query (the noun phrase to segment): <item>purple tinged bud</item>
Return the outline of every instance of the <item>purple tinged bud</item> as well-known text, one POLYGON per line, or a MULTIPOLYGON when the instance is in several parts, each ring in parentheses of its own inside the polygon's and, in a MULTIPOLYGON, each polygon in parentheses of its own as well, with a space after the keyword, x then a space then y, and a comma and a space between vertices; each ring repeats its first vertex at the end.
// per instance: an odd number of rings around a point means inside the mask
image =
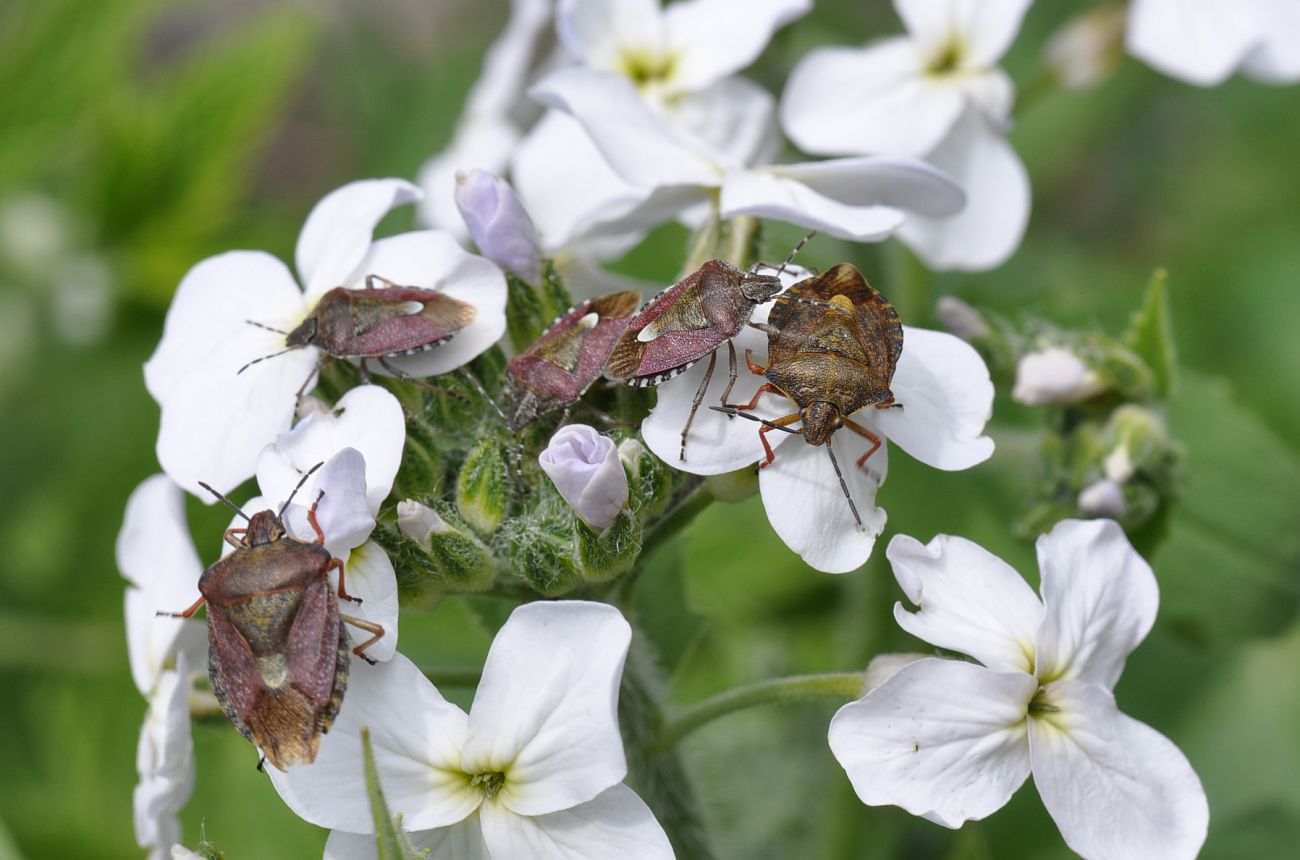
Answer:
POLYGON ((486 171, 475 169, 457 174, 455 200, 464 221, 480 252, 504 270, 535 286, 540 281, 542 272, 542 256, 535 227, 514 190, 506 181, 486 171))
POLYGON ((552 438, 548 446, 539 456, 539 462, 560 493, 582 519, 595 529, 604 530, 616 520, 628 501, 628 481, 617 449, 610 438, 602 435, 589 425, 573 424, 561 428, 552 438))

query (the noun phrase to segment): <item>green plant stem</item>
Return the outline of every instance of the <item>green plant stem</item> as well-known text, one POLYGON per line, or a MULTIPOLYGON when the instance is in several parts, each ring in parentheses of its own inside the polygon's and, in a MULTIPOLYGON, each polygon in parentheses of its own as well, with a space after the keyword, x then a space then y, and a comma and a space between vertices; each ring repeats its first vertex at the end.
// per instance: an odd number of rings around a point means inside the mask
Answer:
POLYGON ((697 270, 705 262, 715 257, 718 248, 720 228, 720 224, 718 216, 718 201, 715 199, 710 210, 709 216, 703 225, 694 234, 690 249, 680 276, 684 277, 697 270))
POLYGON ((864 694, 862 673, 829 673, 767 680, 729 690, 689 707, 666 722, 651 751, 659 751, 669 748, 700 727, 720 717, 740 710, 775 703, 793 702, 820 697, 855 699, 864 694))
POLYGON ((693 476, 679 492, 666 513, 644 531, 643 546, 649 548, 654 544, 666 542, 683 530, 694 520, 697 515, 714 502, 715 498, 704 486, 704 479, 693 476))
POLYGON ((889 284, 886 292, 893 300, 903 321, 910 325, 928 325, 933 322, 935 301, 933 275, 912 251, 898 241, 894 241, 885 246, 886 262, 889 284))
POLYGON ((748 256, 754 237, 760 226, 759 219, 753 216, 740 216, 728 221, 727 244, 725 251, 725 259, 739 268, 747 268, 749 264, 748 256))

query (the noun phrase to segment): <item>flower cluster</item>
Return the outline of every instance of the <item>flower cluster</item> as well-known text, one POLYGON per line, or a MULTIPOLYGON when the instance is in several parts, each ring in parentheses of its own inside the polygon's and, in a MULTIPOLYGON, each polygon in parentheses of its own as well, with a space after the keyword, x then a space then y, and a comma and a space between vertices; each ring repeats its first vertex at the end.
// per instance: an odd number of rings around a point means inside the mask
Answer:
MULTIPOLYGON (((886 554, 914 610, 894 612, 906 632, 975 660, 882 658, 867 674, 870 691, 833 718, 829 744, 865 804, 893 804, 950 828, 992 814, 1032 774, 1068 845, 1085 857, 1193 857, 1203 840, 1209 811, 1192 767, 1168 739, 1117 711, 1113 692, 1125 659, 1155 623, 1156 581, 1114 520, 1065 520, 1080 513, 1141 525, 1163 501, 1176 452, 1157 409, 1172 384, 1172 352, 1159 285, 1127 341, 1044 335, 1011 348, 988 318, 951 300, 939 313, 956 335, 911 325, 847 262, 822 272, 758 262, 763 222, 782 222, 855 243, 899 238, 931 269, 990 270, 1016 253, 1030 215, 1030 176, 1009 142, 1015 87, 999 65, 1018 34, 1030 0, 895 0, 905 33, 860 47, 816 47, 796 63, 780 99, 742 75, 776 33, 809 11, 810 0, 760 0, 739 14, 729 0, 514 0, 510 23, 490 52, 449 146, 423 168, 419 185, 397 178, 353 182, 325 196, 308 215, 295 248, 296 275, 268 253, 235 250, 197 263, 180 283, 144 381, 161 408, 157 474, 132 495, 118 544, 133 678, 149 705, 140 738, 137 840, 159 858, 181 839, 178 816, 195 782, 189 701, 212 699, 264 755, 274 787, 298 816, 330 830, 326 858, 377 857, 384 824, 362 777, 369 759, 412 844, 436 857, 673 857, 686 844, 649 793, 638 796, 618 720, 633 629, 621 611, 640 572, 643 544, 670 537, 717 494, 705 478, 735 473, 755 484, 774 532, 813 569, 840 574, 862 568, 887 522, 876 502, 893 446, 929 467, 955 473, 989 460, 996 371, 1013 353, 1016 401, 1079 411, 1068 424, 1095 443, 1056 505, 1029 522, 1039 540, 1042 600, 1002 561, 962 539, 894 537, 886 554), (446 595, 485 591, 518 604, 497 630, 468 713, 447 700, 399 647, 400 609, 434 609, 446 595), (679 281, 659 291, 601 269, 669 220, 694 229, 679 281), (185 523, 183 491, 235 509, 221 555, 204 571, 185 523), (410 203, 431 228, 375 237, 381 220, 410 203), (820 160, 781 161, 787 141, 820 160), (208 603, 207 643, 193 612, 208 603), (555 55, 537 54, 553 23, 555 55)), ((1169 3, 1134 0, 1126 34, 1133 53, 1203 84, 1241 70, 1277 82, 1293 74, 1291 49, 1266 22, 1287 17, 1261 1, 1234 5, 1231 46, 1195 72, 1167 49, 1169 3)))

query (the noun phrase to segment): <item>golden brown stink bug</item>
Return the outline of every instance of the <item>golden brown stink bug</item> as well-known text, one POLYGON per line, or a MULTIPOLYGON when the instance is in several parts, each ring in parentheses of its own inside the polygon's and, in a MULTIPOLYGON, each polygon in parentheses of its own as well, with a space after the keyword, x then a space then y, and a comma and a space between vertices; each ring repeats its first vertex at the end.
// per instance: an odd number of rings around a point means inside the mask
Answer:
POLYGON ((857 523, 862 524, 829 444, 834 431, 844 426, 871 442, 871 447, 855 464, 865 471, 867 459, 883 444, 879 436, 849 417, 866 407, 901 408, 889 388, 903 347, 903 329, 892 304, 868 284, 862 274, 850 264, 840 263, 824 273, 793 285, 787 295, 807 302, 778 302, 772 309, 767 324, 755 325, 768 333, 768 367, 755 365, 750 350, 745 353, 750 371, 766 378, 749 403, 716 409, 762 422, 759 433, 766 455, 760 469, 772 463, 775 455, 765 436, 771 428, 802 435, 808 445, 825 445, 857 523), (797 405, 797 411, 769 422, 747 414, 766 392, 785 396, 797 405), (798 431, 788 427, 797 421, 803 424, 798 431))
POLYGON ((281 518, 289 500, 276 512, 267 509, 249 517, 225 497, 205 484, 201 485, 247 520, 247 527, 227 529, 223 538, 237 549, 205 570, 198 583, 201 598, 182 613, 159 613, 190 618, 205 602, 208 606, 209 673, 213 691, 231 723, 262 750, 264 758, 280 769, 314 760, 322 736, 329 730, 341 705, 349 674, 348 640, 343 621, 370 632, 372 637, 350 651, 371 663, 364 650, 384 634, 383 627, 340 613, 329 582, 330 570, 339 571, 338 597, 360 603, 345 591, 343 563, 328 553, 316 515, 322 492, 306 517, 318 536, 315 542, 303 542, 288 536, 281 518))

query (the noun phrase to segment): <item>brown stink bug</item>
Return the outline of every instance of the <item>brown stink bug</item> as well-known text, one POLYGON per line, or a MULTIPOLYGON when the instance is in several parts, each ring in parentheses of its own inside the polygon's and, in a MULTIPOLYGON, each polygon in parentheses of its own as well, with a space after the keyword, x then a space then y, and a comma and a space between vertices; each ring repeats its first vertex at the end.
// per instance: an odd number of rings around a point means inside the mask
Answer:
POLYGON ((260 362, 299 348, 316 347, 325 354, 320 365, 337 358, 358 358, 363 378, 369 382, 368 359, 374 359, 392 375, 411 382, 412 377, 389 362, 388 357, 421 353, 444 343, 475 320, 477 312, 473 306, 437 290, 397 285, 374 274, 366 276, 366 288, 360 290, 337 287, 327 292, 298 327, 286 333, 255 322, 249 323, 286 335, 286 349, 252 360, 239 369, 239 373, 260 362))
POLYGON ((729 353, 729 380, 720 400, 725 405, 739 373, 733 338, 745 327, 757 306, 778 297, 783 287, 779 275, 814 233, 801 240, 776 274, 760 274, 753 270, 743 271, 722 260, 712 260, 646 303, 634 316, 610 356, 605 372, 609 377, 637 387, 656 386, 680 374, 708 355, 709 362, 681 435, 680 459, 684 461, 689 430, 715 369, 718 348, 725 342, 729 353))
MULTIPOLYGON (((767 324, 755 326, 768 333, 768 367, 756 366, 749 351, 745 355, 750 371, 766 378, 749 403, 718 410, 762 421, 759 436, 767 456, 759 468, 771 464, 775 455, 765 436, 771 428, 802 435, 808 445, 825 445, 838 475, 840 469, 829 444, 833 432, 843 426, 867 439, 872 446, 855 464, 865 471, 867 459, 882 445, 880 437, 849 417, 866 407, 901 408, 889 388, 903 347, 903 328, 891 303, 870 286, 857 268, 843 262, 824 273, 791 286, 788 294, 808 302, 779 303, 773 307, 767 324), (755 408, 761 395, 771 392, 783 395, 797 404, 798 411, 769 422, 744 413, 755 408), (801 430, 789 429, 794 422, 802 422, 801 430)), ((858 524, 862 523, 841 474, 840 481, 858 524)))
POLYGON ((608 358, 616 343, 627 327, 640 302, 640 294, 633 290, 604 295, 577 305, 560 317, 525 351, 510 361, 506 370, 508 381, 506 394, 509 406, 505 421, 513 433, 543 414, 571 406, 603 372, 608 358))
POLYGON ((338 598, 360 602, 345 591, 343 564, 324 548, 324 537, 316 518, 319 496, 306 517, 317 534, 316 542, 303 542, 288 536, 281 517, 290 502, 286 501, 278 513, 265 509, 250 518, 224 496, 202 485, 249 522, 246 528, 229 528, 223 537, 236 551, 208 567, 199 579, 200 600, 176 617, 190 617, 206 602, 208 606, 209 672, 213 691, 231 724, 262 750, 264 758, 280 769, 314 761, 322 735, 329 730, 341 705, 349 674, 348 638, 343 621, 372 633, 371 638, 350 651, 373 664, 364 651, 384 634, 383 627, 340 613, 329 582, 329 571, 339 570, 338 598))

